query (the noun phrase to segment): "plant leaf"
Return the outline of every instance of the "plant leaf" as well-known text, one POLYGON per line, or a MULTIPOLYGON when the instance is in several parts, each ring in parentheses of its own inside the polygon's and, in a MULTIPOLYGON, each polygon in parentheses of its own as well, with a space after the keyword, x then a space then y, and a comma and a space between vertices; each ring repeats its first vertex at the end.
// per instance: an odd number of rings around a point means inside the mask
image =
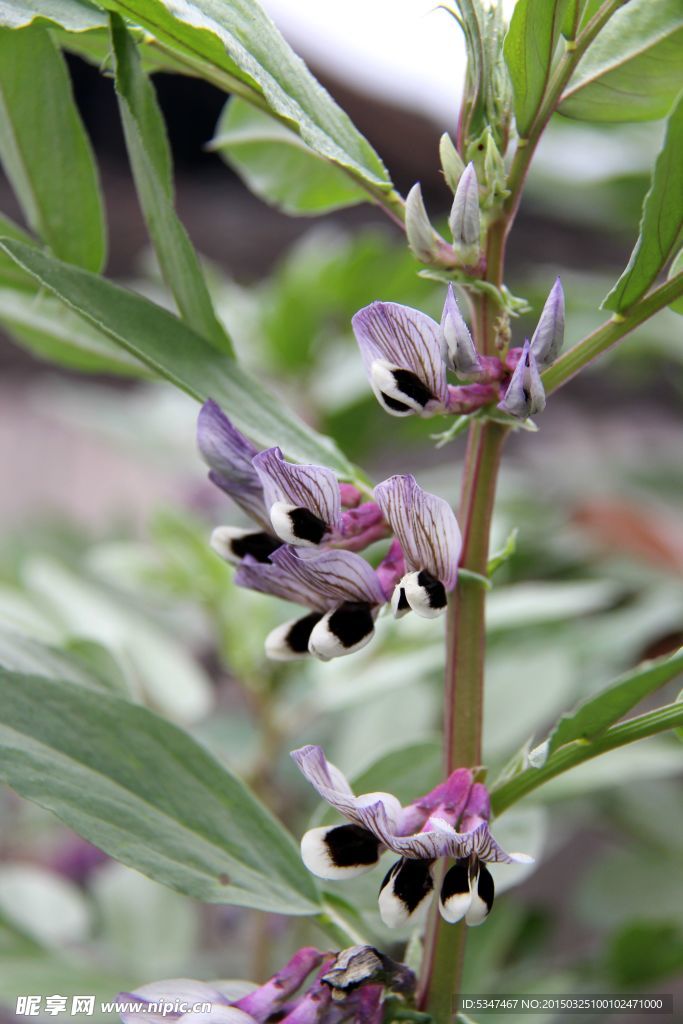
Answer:
POLYGON ((121 19, 114 13, 111 17, 111 36, 114 56, 116 89, 129 158, 141 207, 164 279, 173 293, 182 318, 221 351, 232 352, 232 345, 224 328, 217 319, 197 255, 184 228, 174 211, 171 156, 164 122, 152 84, 142 69, 136 45, 121 19))
POLYGON ((290 214, 317 214, 357 204, 367 199, 367 194, 340 168, 323 159, 286 127, 238 97, 233 97, 225 105, 209 148, 217 152, 239 175, 252 192, 265 201, 290 214))
MULTIPOLYGON (((31 277, 19 268, 15 261, 4 253, 0 253, 0 285, 8 284, 15 288, 22 288, 34 293, 36 289, 35 282, 31 277)), ((33 238, 4 214, 0 212, 0 237, 8 237, 25 243, 29 245, 36 244, 33 238)))
POLYGON ((23 796, 54 812, 69 826, 115 858, 164 884, 204 901, 236 904, 273 912, 298 915, 318 912, 320 906, 316 890, 290 835, 237 779, 187 734, 146 709, 117 698, 69 683, 0 670, 0 776, 23 796))
POLYGON ((291 456, 302 461, 312 461, 328 465, 345 478, 357 478, 358 474, 330 439, 318 434, 298 419, 257 381, 169 312, 137 294, 98 276, 68 265, 17 241, 1 240, 0 246, 40 282, 87 320, 157 373, 201 402, 212 396, 222 406, 238 427, 264 447, 278 444, 291 456))
POLYGON ((683 672, 683 648, 673 655, 643 664, 633 671, 626 674, 609 687, 583 702, 572 712, 562 716, 550 734, 547 751, 549 756, 559 747, 577 740, 589 740, 603 732, 622 717, 648 695, 658 689, 683 672))
MULTIPOLYGON (((681 249, 673 261, 668 275, 669 279, 683 273, 683 249, 681 249)), ((671 303, 669 308, 680 315, 683 315, 683 297, 682 297, 671 303)))
POLYGON ((107 17, 102 11, 82 0, 49 0, 49 4, 43 0, 0 0, 0 25, 15 29, 28 26, 37 21, 57 24, 69 32, 76 33, 84 32, 107 24, 107 17))
POLYGON ((307 145, 324 158, 347 168, 364 181, 383 192, 391 192, 392 186, 382 162, 367 141, 294 53, 256 0, 187 0, 180 5, 154 0, 103 0, 102 6, 113 10, 146 29, 177 54, 213 66, 233 80, 241 93, 261 106, 265 103, 272 113, 299 134, 307 145))
POLYGON ((628 264, 621 277, 602 303, 601 307, 621 314, 644 295, 666 265, 676 248, 683 228, 683 129, 683 92, 668 120, 665 138, 655 164, 651 186, 644 200, 639 237, 628 264))
POLYGON ((0 27, 0 157, 29 224, 58 257, 93 270, 99 270, 104 263, 106 251, 106 232, 97 171, 89 142, 73 99, 69 77, 64 61, 45 28, 29 27, 15 30, 0 27))
POLYGON ((49 679, 62 679, 98 690, 102 689, 104 685, 100 677, 88 671, 87 667, 81 659, 57 648, 43 643, 0 625, 0 667, 13 672, 43 676, 49 679))
POLYGON ((504 54, 513 85, 517 130, 522 139, 527 136, 544 97, 567 6, 567 0, 517 0, 504 43, 504 54))
POLYGON ((570 118, 596 122, 628 122, 658 119, 666 116, 681 88, 681 68, 683 61, 683 6, 679 0, 631 0, 616 12, 591 45, 580 62, 558 108, 560 113, 570 118))
MULTIPOLYGON (((113 373, 118 375, 140 377, 150 376, 149 369, 53 296, 35 291, 35 279, 25 275, 34 292, 0 287, 0 321, 14 340, 34 354, 55 364, 90 373, 113 373)), ((9 262, 22 274, 14 261, 9 262)))

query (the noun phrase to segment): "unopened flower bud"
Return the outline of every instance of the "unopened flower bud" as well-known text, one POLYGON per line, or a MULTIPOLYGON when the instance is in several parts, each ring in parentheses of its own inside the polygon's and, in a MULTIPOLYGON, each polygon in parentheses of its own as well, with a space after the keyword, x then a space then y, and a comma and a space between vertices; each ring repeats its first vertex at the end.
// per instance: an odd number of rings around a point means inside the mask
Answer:
POLYGON ((506 198, 509 193, 506 187, 507 177, 505 165, 492 134, 488 133, 486 140, 484 158, 484 179, 487 197, 485 206, 491 207, 506 198))
POLYGON ((439 152, 441 165, 445 180, 452 191, 455 193, 459 182, 465 169, 465 165, 453 143, 448 133, 444 133, 440 138, 439 147, 439 152))
POLYGON ((540 369, 544 369, 552 364, 559 354, 564 338, 565 310, 564 295, 560 279, 558 276, 549 294, 531 340, 531 348, 540 369))
POLYGON ((546 402, 545 393, 536 361, 535 355, 527 338, 521 356, 512 376, 503 400, 498 406, 501 410, 518 419, 524 419, 544 410, 546 402))
POLYGON ((477 377, 483 370, 473 339, 457 304, 452 285, 449 284, 441 321, 442 342, 445 362, 462 378, 477 377))
POLYGON ((405 221, 406 225, 406 231, 409 247, 418 260, 424 263, 433 263, 437 261, 440 254, 440 243, 445 244, 433 228, 427 214, 422 195, 420 183, 416 183, 411 189, 406 199, 405 221))
POLYGON ((479 186, 474 164, 470 162, 463 173, 456 191, 449 219, 449 225, 453 237, 455 251, 465 265, 477 262, 480 252, 480 229, 479 186))

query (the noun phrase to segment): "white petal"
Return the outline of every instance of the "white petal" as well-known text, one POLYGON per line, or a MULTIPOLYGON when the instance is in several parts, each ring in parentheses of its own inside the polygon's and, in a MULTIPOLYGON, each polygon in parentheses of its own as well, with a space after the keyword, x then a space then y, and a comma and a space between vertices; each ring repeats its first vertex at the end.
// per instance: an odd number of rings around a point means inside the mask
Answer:
POLYGON ((485 865, 481 865, 478 878, 476 884, 473 888, 472 899, 470 907, 466 914, 465 918, 467 925, 473 927, 482 924, 488 916, 493 902, 494 889, 492 877, 485 865))
POLYGON ((254 532, 253 528, 249 529, 227 526, 219 526, 212 531, 210 542, 210 547, 226 561, 232 564, 239 565, 242 560, 232 551, 232 542, 254 532))
POLYGON ((418 860, 402 860, 393 866, 386 878, 380 891, 378 900, 380 915, 384 924, 390 928, 397 928, 409 922, 415 922, 427 908, 433 893, 433 883, 430 865, 418 860))
POLYGON ((285 543, 297 546, 317 548, 321 542, 324 525, 321 520, 321 540, 312 540, 302 535, 302 531, 296 528, 294 516, 298 513, 308 514, 315 520, 312 514, 300 507, 286 502, 278 501, 273 504, 270 509, 270 519, 275 532, 285 543))
POLYGON ((410 612, 411 608, 407 601, 403 587, 399 584, 394 589, 391 601, 391 609, 395 619, 401 618, 410 612))
POLYGON ((309 639, 309 652, 324 661, 354 653, 367 645, 374 635, 374 626, 369 607, 357 603, 347 602, 323 617, 314 628, 309 639))
POLYGON ((400 391, 397 387, 393 371, 398 371, 398 367, 383 359, 373 361, 370 371, 370 382, 374 393, 379 402, 389 414, 401 417, 414 413, 421 414, 425 408, 409 396, 400 391), (406 408, 396 408, 386 401, 387 398, 406 408))
MULTIPOLYGON (((442 595, 439 589, 434 594, 434 589, 425 587, 420 581, 422 572, 411 572, 404 577, 400 584, 404 591, 406 599, 411 608, 417 615, 427 618, 436 618, 445 611, 447 603, 441 604, 442 595), (436 599, 438 603, 436 607, 431 603, 436 599)), ((445 589, 442 597, 445 597, 445 589)))
POLYGON ((353 854, 353 850, 346 850, 347 856, 340 856, 339 851, 344 848, 333 840, 342 838, 342 830, 346 830, 346 836, 352 835, 348 830, 357 830, 356 838, 362 840, 360 827, 355 825, 343 825, 341 826, 324 826, 312 829, 305 833, 301 841, 301 854, 304 865, 314 875, 325 880, 357 877, 372 869, 378 862, 381 849, 379 844, 369 833, 367 843, 357 842, 355 848, 358 855, 358 863, 338 863, 336 860, 348 861, 353 854), (373 842, 375 855, 373 858, 373 842))
POLYGON ((472 880, 470 876, 468 862, 458 864, 451 867, 445 876, 440 895, 439 908, 442 917, 449 923, 456 923, 464 917, 469 910, 472 902, 472 880), (452 891, 453 883, 457 878, 458 888, 462 891, 452 891))
POLYGON ((321 617, 321 613, 313 613, 303 618, 290 620, 273 629, 268 635, 265 641, 265 655, 272 660, 283 661, 298 660, 309 656, 308 644, 310 633, 321 617), (306 629, 310 623, 310 630, 306 629))

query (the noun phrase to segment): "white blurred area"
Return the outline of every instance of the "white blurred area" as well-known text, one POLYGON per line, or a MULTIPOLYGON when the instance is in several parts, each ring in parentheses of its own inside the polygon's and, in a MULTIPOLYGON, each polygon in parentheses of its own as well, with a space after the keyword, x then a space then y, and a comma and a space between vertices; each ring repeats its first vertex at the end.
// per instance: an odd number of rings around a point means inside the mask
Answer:
POLYGON ((346 0, 342 4, 328 0, 262 0, 263 5, 292 46, 309 62, 357 90, 423 113, 445 128, 454 126, 465 65, 465 54, 461 31, 453 17, 433 0, 346 0))

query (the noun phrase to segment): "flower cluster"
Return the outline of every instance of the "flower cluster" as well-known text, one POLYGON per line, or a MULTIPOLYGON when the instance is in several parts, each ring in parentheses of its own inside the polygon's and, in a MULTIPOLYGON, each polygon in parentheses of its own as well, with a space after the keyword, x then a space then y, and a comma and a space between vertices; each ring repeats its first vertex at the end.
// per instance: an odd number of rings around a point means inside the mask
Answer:
POLYGON ((421 311, 392 302, 374 302, 356 313, 352 322, 368 378, 376 397, 386 411, 395 416, 419 415, 425 417, 448 413, 467 414, 494 403, 504 412, 521 420, 543 410, 546 399, 539 373, 555 360, 562 346, 564 333, 564 297, 559 277, 548 296, 533 336, 520 348, 510 349, 505 360, 479 354, 458 305, 451 284, 448 290, 440 324, 421 311), (449 384, 447 376, 449 369, 460 379, 477 382, 461 385, 449 384))
POLYGON ((124 1024, 250 1024, 347 1024, 380 1024, 383 1018, 385 994, 389 992, 407 996, 415 987, 415 976, 411 970, 369 946, 355 946, 337 953, 324 953, 312 947, 301 948, 283 968, 263 985, 236 999, 230 997, 236 983, 207 983, 186 979, 177 979, 146 984, 132 992, 120 993, 116 1000, 125 1007, 119 1014, 124 1024))
POLYGON ((474 780, 470 769, 458 769, 437 787, 404 808, 392 794, 376 792, 355 796, 344 774, 326 759, 321 747, 310 745, 292 752, 292 757, 308 781, 327 802, 351 823, 343 825, 321 826, 307 831, 301 841, 302 858, 311 873, 328 880, 354 877, 372 869, 387 850, 398 857, 382 881, 379 894, 379 912, 386 925, 393 928, 413 920, 432 900, 437 865, 444 857, 455 861, 443 878, 439 894, 439 910, 446 921, 453 923, 465 918, 467 925, 480 925, 490 913, 494 897, 494 882, 486 863, 530 863, 532 859, 523 853, 506 854, 489 832, 490 804, 486 786, 474 780))
POLYGON ((423 490, 411 475, 393 476, 376 487, 373 500, 363 502, 361 493, 353 486, 338 482, 334 472, 321 466, 289 464, 277 447, 260 452, 237 430, 214 401, 205 402, 198 420, 198 444, 212 481, 232 498, 254 522, 253 528, 219 527, 212 533, 212 546, 223 558, 237 565, 236 584, 304 606, 308 614, 277 627, 266 639, 266 652, 272 658, 285 660, 312 655, 324 660, 352 653, 370 642, 379 611, 390 603, 397 618, 411 610, 427 618, 438 614, 446 607, 448 593, 455 587, 461 546, 460 532, 453 512, 445 501, 423 490), (376 568, 358 553, 376 540, 393 536, 384 559, 376 568))

